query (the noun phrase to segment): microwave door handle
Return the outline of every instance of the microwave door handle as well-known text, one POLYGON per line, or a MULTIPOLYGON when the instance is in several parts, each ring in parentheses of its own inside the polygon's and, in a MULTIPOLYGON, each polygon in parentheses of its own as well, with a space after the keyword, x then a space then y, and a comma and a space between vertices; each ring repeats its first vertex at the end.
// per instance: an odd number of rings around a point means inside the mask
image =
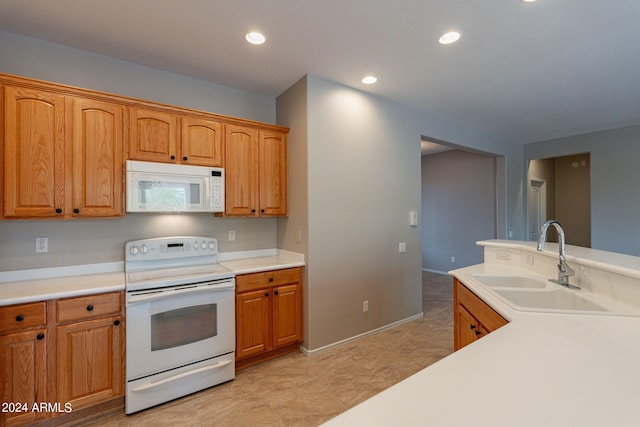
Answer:
POLYGON ((134 295, 127 298, 127 303, 128 305, 151 301, 166 298, 171 296, 191 294, 206 292, 210 292, 232 290, 235 288, 235 284, 233 282, 216 285, 187 287, 180 289, 173 289, 139 295, 134 295))

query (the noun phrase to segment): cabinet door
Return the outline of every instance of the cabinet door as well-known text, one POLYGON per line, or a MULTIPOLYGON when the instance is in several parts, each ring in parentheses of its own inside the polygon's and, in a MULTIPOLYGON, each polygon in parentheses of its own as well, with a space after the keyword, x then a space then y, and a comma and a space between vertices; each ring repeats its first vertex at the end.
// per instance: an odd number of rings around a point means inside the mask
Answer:
POLYGON ((258 216, 258 158, 258 146, 257 142, 258 132, 253 129, 239 126, 227 125, 225 135, 225 173, 226 187, 225 192, 226 198, 225 215, 248 216, 258 216))
POLYGON ((456 322, 455 350, 457 350, 473 342, 479 338, 479 325, 476 319, 461 305, 457 305, 455 312, 456 322))
POLYGON ((277 347, 301 341, 302 337, 302 311, 301 284, 295 284, 280 286, 273 289, 273 336, 273 347, 277 347))
POLYGON ((146 161, 169 162, 177 162, 179 157, 177 138, 178 122, 177 116, 167 113, 156 111, 137 108, 130 108, 130 127, 129 132, 130 140, 129 155, 130 159, 146 161))
POLYGON ((264 289, 260 290, 241 293, 236 295, 236 359, 238 359, 260 353, 270 349, 271 345, 269 341, 270 303, 270 290, 264 289))
POLYGON ((32 412, 32 404, 49 401, 46 391, 46 350, 45 329, 39 329, 30 331, 0 336, 0 381, 2 381, 2 387, 0 387, 1 401, 7 404, 17 404, 26 405, 27 412, 24 412, 25 407, 21 405, 19 413, 15 408, 0 412, 0 425, 26 425, 37 419, 45 417, 47 413, 32 412))
POLYGON ((61 402, 70 402, 74 409, 98 403, 111 398, 123 395, 123 334, 120 316, 99 319, 57 326, 57 400, 61 402))
POLYGON ((123 216, 123 173, 122 169, 123 161, 123 107, 114 104, 78 98, 73 98, 70 103, 72 129, 73 165, 73 198, 71 208, 74 216, 123 216))
POLYGON ((213 121, 195 118, 186 117, 182 119, 182 153, 181 162, 185 164, 189 164, 214 167, 223 167, 222 124, 213 121))
POLYGON ((260 135, 259 153, 260 159, 260 214, 267 216, 283 216, 287 214, 287 162, 286 135, 281 133, 269 132, 262 131, 260 135))
POLYGON ((4 215, 8 217, 51 217, 63 214, 65 191, 65 156, 64 97, 59 95, 37 90, 7 86, 5 88, 4 143, 4 215))

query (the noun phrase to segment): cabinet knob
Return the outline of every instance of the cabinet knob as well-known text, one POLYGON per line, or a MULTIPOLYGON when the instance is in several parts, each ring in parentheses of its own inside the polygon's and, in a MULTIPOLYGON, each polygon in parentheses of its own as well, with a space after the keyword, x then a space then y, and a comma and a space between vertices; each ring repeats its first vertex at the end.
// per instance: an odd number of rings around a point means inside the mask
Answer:
POLYGON ((475 333, 476 336, 481 335, 482 332, 478 330, 476 330, 475 333))
POLYGON ((187 155, 186 157, 185 155, 182 159, 184 160, 182 161, 187 161, 188 159, 187 155))
POLYGON ((39 340, 45 339, 43 338, 45 337, 44 333, 39 333, 41 334, 38 334, 36 338, 39 340))
POLYGON ((257 211, 254 209, 252 209, 251 212, 254 213, 257 211))
POLYGON ((64 211, 60 208, 56 208, 55 211, 56 213, 60 214, 64 211))
POLYGON ((274 293, 275 295, 279 295, 279 291, 276 290, 274 293))
POLYGON ((118 326, 120 324, 120 320, 116 319, 113 323, 114 326, 118 326))
POLYGON ((80 213, 80 209, 76 208, 72 211, 76 214, 80 213))
POLYGON ((472 324, 470 324, 470 329, 476 329, 476 326, 472 324))
POLYGON ((271 276, 268 280, 269 282, 273 282, 274 280, 273 276, 272 278, 271 276))
POLYGON ((171 155, 170 158, 171 160, 175 160, 176 159, 175 155, 171 155))
POLYGON ((266 297, 270 296, 269 295, 269 293, 267 292, 263 295, 266 297))
POLYGON ((266 211, 263 209, 261 209, 261 213, 264 213, 266 211))
POLYGON ((20 314, 21 315, 16 316, 16 321, 19 322, 23 321, 24 319, 24 315, 20 314))
POLYGON ((86 308, 87 311, 93 311, 94 308, 93 305, 88 305, 86 308))

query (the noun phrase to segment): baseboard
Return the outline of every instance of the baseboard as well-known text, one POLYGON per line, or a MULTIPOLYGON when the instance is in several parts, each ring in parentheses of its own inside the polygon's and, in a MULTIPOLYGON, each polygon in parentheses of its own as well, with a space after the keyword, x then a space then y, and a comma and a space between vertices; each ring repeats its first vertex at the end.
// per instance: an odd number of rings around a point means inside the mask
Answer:
POLYGON ((422 268, 422 271, 427 272, 429 272, 439 274, 448 275, 448 272, 436 270, 432 269, 422 268))
POLYGON ((377 328, 355 336, 312 350, 310 350, 303 346, 300 347, 300 351, 307 356, 311 356, 319 353, 342 345, 379 332, 404 324, 423 317, 422 311, 421 313, 381 327, 377 328))

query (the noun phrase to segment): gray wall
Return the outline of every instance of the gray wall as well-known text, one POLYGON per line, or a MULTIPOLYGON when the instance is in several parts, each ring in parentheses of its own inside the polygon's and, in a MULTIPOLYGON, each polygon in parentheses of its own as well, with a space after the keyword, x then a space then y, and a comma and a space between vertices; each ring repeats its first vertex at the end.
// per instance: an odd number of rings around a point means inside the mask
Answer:
POLYGON ((590 152, 591 212, 591 247, 598 249, 640 256, 640 221, 637 216, 640 211, 640 201, 638 185, 640 181, 640 169, 637 164, 640 154, 640 125, 632 126, 524 145, 525 159, 545 158, 590 152))
POLYGON ((479 240, 496 238, 496 158, 460 150, 453 150, 422 157, 422 269, 444 272, 454 269, 483 262, 483 249, 474 243, 479 240), (455 256, 455 262, 450 260, 455 256))
MULTIPOLYGON (((122 261, 124 241, 139 238, 183 234, 204 235, 218 237, 221 251, 228 251, 271 248, 276 246, 276 219, 236 219, 218 218, 205 214, 166 216, 155 216, 144 214, 132 214, 123 219, 53 221, 0 221, 0 271, 105 262, 122 261), (35 237, 49 237, 49 253, 35 254, 35 237), (236 242, 227 242, 229 229, 236 230, 236 242)), ((35 39, 0 31, 0 72, 28 77, 208 111, 216 113, 271 123, 275 122, 275 99, 146 67, 35 39)))
POLYGON ((421 310, 421 227, 409 227, 409 210, 421 211, 421 167, 420 144, 423 135, 507 156, 509 175, 514 177, 506 189, 509 222, 518 232, 523 225, 517 200, 522 196, 522 149, 502 142, 478 130, 313 76, 308 76, 277 99, 278 121, 284 124, 303 121, 301 110, 306 110, 305 130, 290 138, 290 148, 301 155, 295 162, 306 162, 306 167, 299 165, 290 169, 290 180, 297 184, 296 197, 305 198, 307 205, 290 209, 289 219, 279 221, 278 239, 284 249, 305 250, 308 263, 305 287, 305 348, 313 350, 419 314, 421 310), (306 225, 309 239, 301 244, 296 243, 294 232, 306 225), (407 253, 398 253, 399 242, 407 243, 407 253), (369 312, 362 313, 363 300, 369 301, 369 312), (279 226, 286 222, 290 226, 285 230, 279 226))

